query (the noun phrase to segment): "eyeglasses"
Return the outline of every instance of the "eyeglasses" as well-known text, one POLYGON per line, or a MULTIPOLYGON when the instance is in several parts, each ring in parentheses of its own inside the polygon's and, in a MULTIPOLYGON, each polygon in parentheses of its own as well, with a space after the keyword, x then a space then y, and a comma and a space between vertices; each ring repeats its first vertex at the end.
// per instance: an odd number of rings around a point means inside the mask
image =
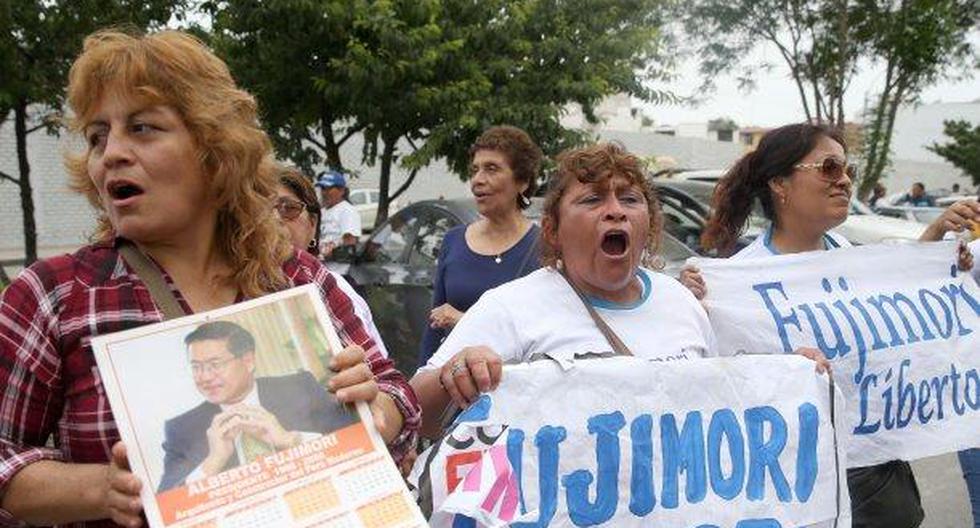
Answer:
POLYGON ((833 157, 826 157, 822 162, 804 163, 793 165, 793 169, 799 169, 803 170, 812 169, 818 169, 822 179, 829 182, 835 182, 841 179, 845 175, 852 181, 856 180, 857 174, 856 167, 837 158, 833 157))
POLYGON ((274 209, 282 220, 291 221, 296 219, 307 207, 303 202, 286 198, 279 198, 275 204, 274 209))
POLYGON ((218 359, 201 362, 196 362, 192 361, 190 365, 193 376, 199 376, 207 374, 217 374, 223 372, 229 363, 238 359, 238 357, 233 357, 222 360, 218 359))

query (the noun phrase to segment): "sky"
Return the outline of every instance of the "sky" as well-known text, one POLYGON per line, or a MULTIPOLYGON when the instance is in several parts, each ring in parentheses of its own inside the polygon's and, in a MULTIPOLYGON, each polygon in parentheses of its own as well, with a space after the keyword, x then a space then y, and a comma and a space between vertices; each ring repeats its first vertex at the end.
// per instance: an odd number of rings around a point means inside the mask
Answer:
MULTIPOLYGON (((786 66, 775 47, 767 46, 759 49, 755 56, 777 66, 771 71, 757 77, 756 89, 747 93, 739 91, 734 75, 716 79, 717 90, 698 107, 672 105, 644 106, 644 113, 658 125, 674 125, 682 123, 700 123, 720 117, 731 117, 740 126, 774 126, 802 120, 804 116, 797 89, 786 66)), ((884 67, 865 64, 853 80, 845 96, 845 113, 848 120, 856 120, 862 112, 866 95, 879 89, 884 79, 884 67)), ((923 103, 942 102, 966 102, 980 99, 980 72, 974 72, 972 79, 958 82, 945 81, 924 91, 922 98, 923 103)), ((697 69, 697 60, 689 60, 679 66, 677 81, 662 87, 681 95, 690 94, 701 82, 697 69)), ((975 32, 971 40, 974 46, 980 47, 980 32, 975 32)))

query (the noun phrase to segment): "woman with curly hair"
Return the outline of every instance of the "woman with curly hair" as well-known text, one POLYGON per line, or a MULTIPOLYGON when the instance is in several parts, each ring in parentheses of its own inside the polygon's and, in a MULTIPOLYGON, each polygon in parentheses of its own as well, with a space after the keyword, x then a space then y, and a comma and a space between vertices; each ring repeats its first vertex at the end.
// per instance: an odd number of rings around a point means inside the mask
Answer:
POLYGON ((206 311, 301 284, 316 284, 346 350, 333 357, 330 387, 341 402, 366 401, 371 406, 379 431, 397 459, 412 449, 419 421, 419 408, 410 387, 379 350, 352 309, 350 301, 321 264, 309 254, 294 250, 272 211, 278 181, 268 139, 258 123, 254 98, 236 87, 226 65, 193 36, 171 30, 145 36, 105 30, 88 37, 71 70, 67 92, 72 114, 71 129, 86 138, 86 151, 66 159, 72 185, 89 199, 100 217, 95 242, 74 253, 39 261, 23 272, 0 297, 0 422, 0 521, 37 525, 138 526, 140 522, 139 480, 128 470, 125 454, 90 347, 92 337, 161 321, 166 314, 206 311))
POLYGON ((521 363, 545 353, 554 358, 572 357, 584 351, 634 353, 642 357, 700 357, 714 355, 714 338, 706 314, 694 297, 671 277, 643 268, 644 258, 657 252, 664 222, 655 192, 648 184, 640 160, 617 144, 601 144, 564 152, 546 195, 542 224, 542 268, 526 276, 485 292, 430 359, 411 379, 422 404, 425 434, 433 438, 440 433, 441 417, 452 404, 464 409, 481 394, 497 387, 504 363, 521 363), (588 306, 608 325, 615 338, 601 331, 588 306))

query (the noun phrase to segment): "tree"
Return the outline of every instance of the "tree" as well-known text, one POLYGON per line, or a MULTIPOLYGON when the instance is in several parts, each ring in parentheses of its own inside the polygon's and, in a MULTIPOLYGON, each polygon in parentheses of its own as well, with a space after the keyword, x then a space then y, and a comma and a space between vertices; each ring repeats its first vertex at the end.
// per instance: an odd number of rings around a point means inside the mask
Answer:
POLYGON ((343 61, 350 35, 363 4, 332 0, 302 2, 275 0, 259 3, 252 0, 228 0, 203 2, 201 9, 212 17, 210 41, 215 50, 229 65, 237 81, 258 99, 263 122, 279 154, 308 170, 322 163, 341 171, 345 168, 340 153, 341 146, 364 127, 352 122, 351 101, 358 96, 341 83, 337 67, 343 61))
POLYGON ((16 175, 0 172, 0 180, 18 185, 21 204, 25 242, 25 261, 29 264, 37 259, 37 238, 27 141, 29 135, 40 130, 57 133, 69 68, 75 56, 79 53, 84 37, 98 28, 114 24, 129 23, 138 27, 159 26, 168 21, 181 3, 175 0, 48 0, 43 2, 35 1, 3 2, 0 6, 0 92, 0 124, 12 117, 14 126, 18 169, 16 175))
POLYGON ((855 71, 861 47, 854 37, 855 31, 850 22, 852 8, 847 0, 758 0, 750 2, 734 2, 723 0, 693 0, 679 3, 679 15, 690 41, 696 39, 695 50, 701 61, 700 70, 704 78, 701 90, 705 92, 714 89, 714 78, 723 73, 735 73, 742 87, 754 87, 756 73, 770 70, 774 65, 766 63, 748 63, 747 58, 760 44, 769 43, 777 49, 797 89, 805 119, 814 122, 826 122, 836 126, 844 126, 843 98, 855 71))
POLYGON ((941 156, 970 176, 975 186, 980 186, 980 125, 972 126, 969 122, 961 120, 952 121, 948 120, 944 122, 944 134, 952 140, 944 144, 934 143, 926 148, 941 156))
POLYGON ((898 109, 903 105, 915 103, 924 89, 953 72, 970 67, 976 56, 967 38, 980 17, 980 3, 975 0, 918 0, 884 1, 862 0, 856 13, 854 23, 873 58, 885 64, 885 80, 867 119, 864 134, 865 141, 859 196, 865 198, 882 176, 889 163, 891 139, 898 109))
POLYGON ((746 59, 758 45, 768 42, 777 48, 797 88, 806 120, 844 127, 843 99, 860 59, 866 59, 885 68, 885 78, 871 110, 866 116, 863 145, 853 145, 862 159, 860 196, 865 197, 878 181, 888 164, 895 116, 900 105, 914 103, 924 88, 970 64, 975 55, 966 37, 977 22, 980 3, 975 0, 759 0, 752 2, 731 2, 723 0, 694 0, 680 3, 684 26, 689 34, 716 36, 698 40, 695 48, 702 59, 701 71, 705 78, 703 89, 711 90, 715 76, 734 71, 744 86, 752 87, 755 73, 772 66, 767 64, 746 64, 746 59))
POLYGON ((265 124, 273 134, 280 154, 309 167, 326 158, 328 164, 340 167, 339 144, 357 132, 365 138, 361 162, 380 166, 379 223, 387 216, 387 203, 408 187, 418 170, 437 158, 447 158, 450 167, 464 178, 468 171, 468 147, 482 130, 493 124, 508 123, 523 127, 550 153, 581 139, 576 133, 563 129, 558 120, 566 104, 579 103, 594 122, 593 108, 604 96, 626 92, 648 100, 658 94, 643 85, 656 71, 648 61, 658 53, 659 0, 484 0, 391 0, 383 2, 324 0, 303 2, 227 0, 207 5, 214 18, 214 46, 228 61, 239 81, 258 96, 265 124), (398 165, 410 171, 408 181, 395 191, 389 189, 392 168, 398 165))
POLYGON ((568 104, 580 105, 588 122, 596 123, 595 107, 609 95, 625 93, 648 102, 669 99, 671 95, 650 87, 650 83, 663 78, 664 52, 660 30, 666 13, 663 2, 655 0, 542 0, 473 2, 457 0, 447 3, 446 21, 461 21, 447 25, 464 45, 461 51, 481 88, 476 97, 464 99, 458 107, 450 107, 445 122, 431 130, 419 152, 408 159, 407 163, 425 163, 432 159, 445 158, 451 170, 466 179, 469 168, 469 146, 483 130, 492 125, 506 123, 524 128, 539 144, 546 154, 555 154, 584 140, 582 132, 563 128, 559 120, 568 104))

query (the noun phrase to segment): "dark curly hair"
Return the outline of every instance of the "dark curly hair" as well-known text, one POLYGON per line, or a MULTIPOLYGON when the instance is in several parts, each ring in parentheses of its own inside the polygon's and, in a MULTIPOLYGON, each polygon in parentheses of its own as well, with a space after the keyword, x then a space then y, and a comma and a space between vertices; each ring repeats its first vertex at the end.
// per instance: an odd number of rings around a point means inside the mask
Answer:
MULTIPOLYGON (((646 174, 640 159, 627 151, 620 143, 612 142, 593 145, 564 151, 557 157, 557 169, 549 181, 543 208, 542 224, 543 228, 556 231, 560 222, 560 202, 573 180, 586 184, 606 183, 616 176, 624 177, 630 184, 638 186, 645 198, 649 208, 650 226, 646 248, 649 255, 654 255, 659 248, 663 224, 663 218, 660 205, 656 193, 647 180, 646 174)), ((554 267, 560 257, 558 250, 547 241, 547 237, 542 237, 541 263, 545 266, 554 267)))
MULTIPOLYGON (((543 156, 542 151, 525 131, 517 127, 506 125, 498 125, 490 128, 483 132, 469 149, 469 153, 471 160, 478 150, 489 150, 501 152, 507 157, 515 179, 519 183, 527 183, 528 187, 522 194, 526 198, 533 196, 537 186, 537 179, 540 172, 543 156)), ((521 199, 520 194, 517 198, 517 204, 520 209, 526 209, 529 205, 529 201, 521 199)))
POLYGON ((779 127, 766 133, 755 150, 744 155, 722 178, 715 189, 712 204, 713 211, 702 235, 702 246, 706 249, 717 249, 720 255, 730 254, 750 214, 755 200, 760 201, 765 217, 774 223, 778 223, 769 182, 773 179, 790 176, 794 171, 793 166, 814 149, 818 140, 822 137, 830 138, 842 146, 846 154, 847 146, 843 135, 839 129, 819 124, 799 123, 779 127))

